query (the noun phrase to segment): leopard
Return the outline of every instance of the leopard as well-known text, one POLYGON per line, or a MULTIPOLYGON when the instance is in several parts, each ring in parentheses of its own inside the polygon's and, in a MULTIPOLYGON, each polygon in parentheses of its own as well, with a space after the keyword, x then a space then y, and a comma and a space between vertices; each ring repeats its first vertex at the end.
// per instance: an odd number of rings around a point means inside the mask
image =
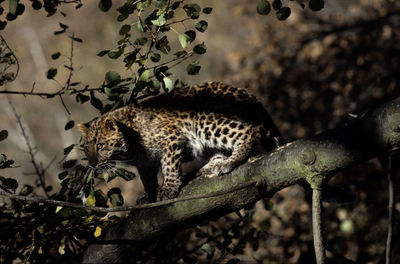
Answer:
POLYGON ((227 174, 253 156, 268 152, 280 146, 282 137, 269 114, 260 101, 246 89, 231 86, 221 82, 208 82, 196 85, 184 86, 176 88, 169 92, 146 99, 134 104, 129 104, 101 116, 87 123, 80 123, 78 127, 82 136, 83 146, 89 165, 99 171, 103 171, 115 165, 115 161, 123 162, 136 166, 148 197, 148 201, 160 201, 177 197, 183 184, 183 180, 186 174, 182 170, 182 164, 195 160, 199 161, 200 167, 196 169, 195 176, 204 175, 213 176, 227 174), (160 170, 163 177, 163 183, 158 187, 157 175, 160 170))

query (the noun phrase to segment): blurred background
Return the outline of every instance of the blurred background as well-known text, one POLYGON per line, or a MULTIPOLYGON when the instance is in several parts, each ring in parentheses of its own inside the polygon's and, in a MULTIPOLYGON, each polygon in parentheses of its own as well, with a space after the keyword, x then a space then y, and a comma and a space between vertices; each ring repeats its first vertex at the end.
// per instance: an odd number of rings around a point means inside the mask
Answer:
MULTIPOLYGON (((198 37, 207 44, 207 53, 198 59, 202 65, 201 73, 195 77, 186 75, 184 64, 173 69, 173 74, 191 84, 209 81, 221 81, 231 85, 249 88, 263 103, 287 141, 311 136, 319 132, 342 125, 350 120, 348 114, 359 114, 399 94, 400 70, 400 2, 393 0, 362 0, 352 1, 336 0, 326 1, 324 10, 317 12, 303 9, 294 1, 287 2, 293 12, 286 21, 278 21, 274 15, 262 16, 256 14, 256 1, 243 0, 215 1, 200 1, 202 6, 212 6, 214 11, 207 18, 209 26, 207 31, 198 37)), ((35 91, 54 92, 61 88, 57 82, 45 79, 49 67, 57 67, 66 61, 53 61, 50 55, 58 51, 65 55, 69 54, 72 41, 65 35, 56 36, 53 32, 60 29, 59 22, 67 24, 76 37, 83 39, 83 43, 74 43, 74 67, 79 69, 72 78, 98 88, 103 82, 105 73, 110 70, 124 72, 124 62, 96 56, 102 50, 115 48, 121 23, 117 22, 115 9, 124 1, 113 1, 113 8, 107 13, 100 12, 96 3, 86 3, 77 11, 72 5, 59 8, 68 16, 57 13, 49 18, 44 11, 28 10, 14 22, 9 24, 2 34, 19 59, 20 71, 17 79, 1 88, 16 91, 29 91, 34 87, 35 91)), ((79 142, 80 136, 76 129, 64 131, 65 124, 70 120, 85 122, 99 115, 92 106, 76 104, 74 98, 65 97, 65 103, 71 114, 67 113, 59 98, 43 99, 39 97, 1 94, 0 129, 8 129, 9 139, 0 143, 0 151, 16 161, 17 169, 7 169, 8 177, 15 177, 21 182, 34 184, 36 180, 24 140, 9 104, 10 99, 20 115, 30 141, 37 149, 36 159, 46 166, 52 161, 46 175, 46 183, 54 186, 56 192, 64 147, 79 142)), ((383 263, 387 223, 387 158, 381 157, 341 173, 332 179, 334 185, 350 187, 356 195, 356 202, 344 205, 325 204, 325 226, 329 249, 357 263, 383 263)), ((263 263, 312 263, 314 259, 312 244, 310 203, 308 197, 300 187, 294 186, 277 193, 270 201, 257 204, 254 211, 254 220, 251 224, 264 230, 258 247, 247 246, 243 259, 253 262, 259 259, 263 263)), ((400 235, 395 229, 395 263, 400 263, 400 235)), ((60 71, 56 79, 63 83, 68 74, 60 71)), ((136 193, 138 187, 133 183, 125 192, 136 193)), ((70 155, 82 157, 78 149, 70 155)), ((396 204, 397 215, 400 210, 400 199, 396 204)), ((109 188, 119 185, 112 182, 109 188)))

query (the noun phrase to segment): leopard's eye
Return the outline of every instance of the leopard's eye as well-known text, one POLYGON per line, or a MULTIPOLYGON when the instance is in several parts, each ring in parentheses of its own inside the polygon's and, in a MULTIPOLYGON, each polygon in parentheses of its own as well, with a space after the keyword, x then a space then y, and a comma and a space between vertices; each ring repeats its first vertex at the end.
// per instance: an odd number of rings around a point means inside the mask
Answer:
POLYGON ((97 143, 96 146, 97 151, 98 150, 104 147, 104 144, 102 143, 97 143))

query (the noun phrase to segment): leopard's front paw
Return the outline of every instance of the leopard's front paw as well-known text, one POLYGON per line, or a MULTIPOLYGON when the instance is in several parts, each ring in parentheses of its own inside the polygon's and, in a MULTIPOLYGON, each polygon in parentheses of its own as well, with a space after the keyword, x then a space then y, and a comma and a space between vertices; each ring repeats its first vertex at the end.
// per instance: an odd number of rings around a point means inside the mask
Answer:
POLYGON ((160 201, 170 199, 176 198, 178 195, 178 191, 164 187, 164 189, 163 186, 158 189, 157 201, 160 201))

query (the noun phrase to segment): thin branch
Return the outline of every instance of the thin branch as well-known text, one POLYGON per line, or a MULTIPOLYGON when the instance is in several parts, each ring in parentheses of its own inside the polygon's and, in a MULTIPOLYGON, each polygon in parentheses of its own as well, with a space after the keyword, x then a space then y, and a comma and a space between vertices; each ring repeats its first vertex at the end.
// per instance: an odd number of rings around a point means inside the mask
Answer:
POLYGON ((395 163, 396 158, 394 156, 390 156, 389 158, 389 162, 388 179, 389 199, 388 214, 388 231, 386 245, 386 252, 385 263, 387 264, 391 264, 392 262, 392 255, 393 233, 393 227, 395 220, 394 213, 395 215, 395 191, 396 177, 397 167, 395 163))
POLYGON ((325 246, 324 241, 322 227, 322 190, 319 188, 314 188, 312 192, 312 215, 313 231, 314 251, 315 249, 316 263, 319 264, 325 264, 326 262, 325 246))
POLYGON ((40 185, 42 188, 47 198, 49 198, 49 194, 47 193, 45 181, 45 171, 36 161, 35 156, 34 149, 30 143, 29 138, 29 137, 25 131, 25 130, 22 123, 21 118, 11 101, 12 100, 9 100, 9 104, 12 110, 17 121, 17 123, 21 130, 21 132, 27 146, 29 155, 30 155, 31 161, 32 164, 38 177, 40 185))
MULTIPOLYGON (((63 91, 59 91, 54 93, 38 92, 33 92, 32 90, 28 92, 20 91, 0 90, 0 94, 18 95, 31 96, 37 96, 45 98, 52 98, 56 96, 63 95, 66 93, 63 91)), ((102 87, 98 87, 100 88, 85 88, 81 90, 73 90, 68 93, 70 95, 75 94, 88 92, 93 91, 101 91, 105 88, 102 87)))
POLYGON ((251 181, 246 183, 236 186, 227 190, 219 191, 201 195, 196 195, 185 197, 166 200, 147 204, 131 206, 123 207, 106 208, 104 207, 91 206, 74 203, 35 196, 23 196, 5 192, 0 190, 0 196, 7 197, 11 199, 39 203, 45 203, 60 206, 83 209, 93 212, 102 212, 107 213, 111 212, 132 211, 141 209, 145 209, 158 207, 186 201, 193 200, 203 199, 215 197, 240 190, 257 184, 257 181, 251 181))

